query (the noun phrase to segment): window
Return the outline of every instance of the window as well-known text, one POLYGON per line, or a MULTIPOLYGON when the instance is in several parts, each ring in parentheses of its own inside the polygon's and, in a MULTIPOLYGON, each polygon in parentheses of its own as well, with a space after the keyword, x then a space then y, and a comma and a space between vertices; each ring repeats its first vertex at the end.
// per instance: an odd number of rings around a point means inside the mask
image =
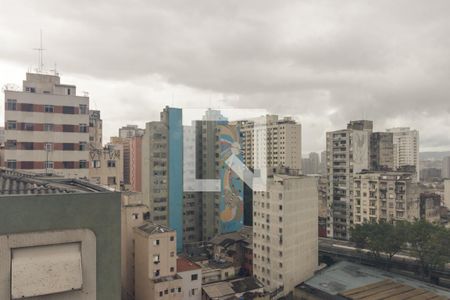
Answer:
MULTIPOLYGON (((154 276, 156 277, 160 276, 160 270, 158 269, 154 272, 154 276)), ((167 292, 166 293, 167 295, 167 292)))
POLYGON ((34 146, 33 148, 34 145, 33 142, 23 142, 22 145, 23 150, 33 150, 34 146))
POLYGON ((160 291, 159 294, 160 297, 164 296, 163 295, 163 291, 160 291))
POLYGON ((23 129, 27 131, 33 131, 33 124, 31 123, 24 123, 23 125, 23 129))
POLYGON ((174 272, 174 267, 170 267, 170 272, 174 272))
POLYGON ((69 87, 67 90, 67 95, 71 95, 71 90, 69 87))
POLYGON ((80 132, 85 133, 89 132, 88 131, 88 127, 87 124, 81 124, 79 125, 80 131, 80 132))
POLYGON ((174 293, 175 291, 175 289, 173 288, 171 288, 171 293, 174 293))
POLYGON ((33 112, 33 104, 23 103, 21 105, 21 110, 27 112, 33 112))
POLYGON ((74 114, 75 112, 75 107, 69 106, 63 106, 62 110, 63 114, 74 114))
POLYGON ((153 244, 155 245, 155 246, 160 244, 160 241, 158 240, 154 240, 153 244))
POLYGON ((153 258, 153 262, 155 263, 159 263, 160 261, 160 256, 158 255, 154 255, 153 258))
POLYGON ((5 144, 5 148, 8 150, 13 150, 17 148, 17 140, 7 140, 5 144))
POLYGON ((107 179, 107 184, 110 185, 116 185, 116 177, 114 176, 109 176, 107 179))
POLYGON ((132 219, 135 220, 137 220, 139 218, 139 214, 135 213, 132 214, 132 219))
POLYGON ((72 143, 63 143, 63 150, 66 151, 74 150, 74 144, 72 143))
POLYGON ((179 293, 181 293, 181 287, 179 287, 178 290, 179 293))
POLYGON ((36 91, 37 90, 33 87, 26 87, 26 91, 28 92, 35 93, 36 91))
POLYGON ((108 160, 107 163, 108 168, 112 168, 116 167, 116 161, 114 160, 108 160))
POLYGON ((63 124, 63 132, 74 132, 75 130, 75 126, 73 125, 69 125, 65 124, 64 126, 63 124))
POLYGON ((8 160, 7 163, 7 168, 14 169, 16 169, 17 165, 17 161, 15 160, 8 160))
POLYGON ((79 168, 81 169, 88 168, 88 162, 85 160, 80 160, 79 163, 79 168))
POLYGON ((79 149, 80 151, 84 151, 87 150, 87 142, 79 142, 79 149))
POLYGON ((17 125, 16 121, 7 121, 7 129, 10 130, 15 130, 17 129, 17 125))
POLYGON ((66 169, 74 169, 75 167, 75 165, 73 161, 63 161, 63 168, 66 169))
POLYGON ((45 161, 44 164, 44 168, 47 169, 53 169, 54 167, 54 162, 52 161, 45 161))
POLYGON ((17 107, 17 100, 9 99, 7 99, 7 108, 5 109, 10 110, 11 110, 15 111, 17 107))
POLYGON ((170 257, 174 257, 174 252, 170 252, 170 257))
POLYGON ((191 281, 199 280, 198 279, 198 274, 192 274, 191 277, 191 281))
POLYGON ((168 294, 168 290, 167 288, 164 292, 164 294, 168 294))
POLYGON ((48 152, 53 151, 53 143, 45 143, 44 146, 44 150, 48 152))
POLYGON ((88 114, 88 110, 87 105, 83 104, 80 104, 79 107, 79 113, 82 114, 88 114))
POLYGON ((44 105, 44 112, 49 113, 53 113, 54 111, 54 106, 52 105, 44 105))
POLYGON ((93 168, 100 168, 101 164, 100 165, 100 160, 93 160, 93 168))
POLYGON ((174 241, 174 236, 171 236, 170 239, 170 241, 174 241))
POLYGON ((49 132, 54 130, 54 125, 52 124, 47 123, 43 125, 43 129, 44 131, 48 131, 49 132))

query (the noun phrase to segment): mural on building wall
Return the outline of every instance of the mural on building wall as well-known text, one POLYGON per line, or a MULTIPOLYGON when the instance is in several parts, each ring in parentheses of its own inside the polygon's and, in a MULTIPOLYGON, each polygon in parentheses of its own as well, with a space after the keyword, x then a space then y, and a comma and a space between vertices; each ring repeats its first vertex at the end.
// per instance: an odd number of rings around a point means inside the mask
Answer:
POLYGON ((232 154, 242 160, 240 152, 240 147, 239 130, 237 126, 231 125, 218 125, 220 150, 220 163, 221 195, 219 204, 221 227, 221 232, 232 232, 241 228, 243 224, 243 182, 231 169, 225 162, 232 154))

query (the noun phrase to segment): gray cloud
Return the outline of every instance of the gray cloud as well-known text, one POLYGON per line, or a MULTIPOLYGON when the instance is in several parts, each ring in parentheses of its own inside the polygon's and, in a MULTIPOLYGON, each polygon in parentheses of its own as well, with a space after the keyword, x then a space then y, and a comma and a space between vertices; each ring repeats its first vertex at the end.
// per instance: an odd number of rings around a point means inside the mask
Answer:
POLYGON ((169 104, 175 90, 178 105, 195 106, 208 106, 208 98, 213 98, 218 106, 265 108, 272 112, 295 115, 304 125, 304 151, 317 150, 324 148, 324 131, 344 127, 348 119, 373 118, 379 131, 391 126, 407 125, 421 130, 422 149, 450 149, 450 90, 449 86, 450 62, 448 55, 450 48, 450 3, 446 0, 425 1, 417 0, 344 1, 324 0, 287 1, 235 0, 173 1, 115 0, 107 1, 3 0, 0 22, 0 60, 26 65, 34 61, 36 54, 30 50, 38 44, 38 28, 44 29, 47 62, 56 61, 63 72, 89 88, 92 96, 98 95, 109 99, 95 99, 109 127, 107 134, 112 134, 125 120, 143 123, 147 116, 153 119, 164 104, 169 104))

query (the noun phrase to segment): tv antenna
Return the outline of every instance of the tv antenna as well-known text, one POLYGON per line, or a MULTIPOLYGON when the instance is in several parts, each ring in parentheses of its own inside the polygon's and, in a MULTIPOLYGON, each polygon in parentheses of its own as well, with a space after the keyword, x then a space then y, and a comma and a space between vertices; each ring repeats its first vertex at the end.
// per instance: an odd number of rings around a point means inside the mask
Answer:
POLYGON ((38 66, 37 70, 38 72, 42 72, 43 70, 43 52, 45 49, 43 47, 42 34, 42 30, 40 30, 40 46, 41 47, 32 49, 38 51, 38 66))

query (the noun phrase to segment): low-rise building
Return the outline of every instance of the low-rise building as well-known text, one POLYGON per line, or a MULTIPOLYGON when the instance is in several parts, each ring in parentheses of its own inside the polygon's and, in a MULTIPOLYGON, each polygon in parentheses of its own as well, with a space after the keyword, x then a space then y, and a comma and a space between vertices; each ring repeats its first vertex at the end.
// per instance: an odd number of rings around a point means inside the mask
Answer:
POLYGON ((179 257, 177 260, 177 271, 178 275, 182 278, 182 291, 183 295, 182 300, 200 300, 202 296, 201 297, 202 281, 202 268, 197 264, 183 257, 179 257))
POLYGON ((123 181, 123 148, 121 144, 108 144, 103 148, 97 149, 92 147, 89 151, 90 155, 89 178, 92 182, 112 188, 120 192, 123 181))
POLYGON ((228 281, 224 281, 213 283, 208 284, 203 286, 202 291, 202 300, 216 300, 239 299, 244 299, 245 295, 252 294, 248 299, 252 299, 256 298, 253 295, 263 295, 263 285, 259 281, 252 277, 246 277, 228 281))

